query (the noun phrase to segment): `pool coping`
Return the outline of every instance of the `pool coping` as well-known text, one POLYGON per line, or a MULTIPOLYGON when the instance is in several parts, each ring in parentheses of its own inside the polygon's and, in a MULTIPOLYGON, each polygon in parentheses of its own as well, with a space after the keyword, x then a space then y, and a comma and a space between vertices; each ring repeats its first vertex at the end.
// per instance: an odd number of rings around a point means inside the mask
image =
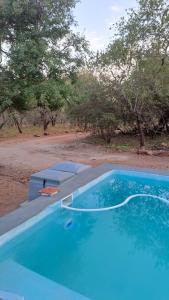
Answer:
POLYGON ((109 163, 105 163, 94 168, 91 168, 84 171, 73 177, 59 186, 60 192, 56 195, 52 197, 41 196, 29 202, 24 203, 20 207, 4 216, 0 217, 0 236, 15 228, 25 222, 34 217, 45 210, 49 206, 57 202, 67 196, 71 194, 81 187, 87 184, 91 181, 96 179, 107 172, 115 170, 134 171, 159 175, 169 176, 169 171, 161 170, 146 168, 138 168, 125 165, 113 164, 109 163))

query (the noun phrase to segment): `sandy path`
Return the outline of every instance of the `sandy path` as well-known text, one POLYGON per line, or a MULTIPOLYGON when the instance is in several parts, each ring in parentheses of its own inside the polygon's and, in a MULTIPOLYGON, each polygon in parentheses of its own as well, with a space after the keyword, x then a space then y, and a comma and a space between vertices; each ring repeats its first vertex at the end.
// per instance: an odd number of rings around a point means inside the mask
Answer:
POLYGON ((20 203, 26 199, 27 193, 27 185, 30 175, 34 172, 45 168, 59 161, 66 160, 88 163, 94 166, 95 165, 108 161, 109 162, 148 168, 169 169, 169 158, 165 157, 143 156, 132 153, 113 153, 107 150, 102 146, 97 146, 84 142, 85 134, 78 133, 71 133, 58 136, 51 136, 36 138, 35 137, 26 139, 20 138, 0 141, 0 215, 1 215, 16 208, 20 203))
MULTIPOLYGON (((13 167, 17 167, 25 169, 32 169, 36 170, 42 169, 58 161, 65 160, 71 160, 75 161, 84 162, 102 161, 112 159, 112 153, 109 153, 104 150, 103 147, 89 144, 83 142, 85 135, 83 134, 66 134, 66 135, 46 137, 36 138, 32 138, 24 141, 18 140, 13 140, 0 142, 0 157, 1 161, 0 164, 3 166, 9 165, 13 167)), ((119 156, 118 154, 114 157, 121 161, 127 160, 128 156, 123 154, 119 156)))

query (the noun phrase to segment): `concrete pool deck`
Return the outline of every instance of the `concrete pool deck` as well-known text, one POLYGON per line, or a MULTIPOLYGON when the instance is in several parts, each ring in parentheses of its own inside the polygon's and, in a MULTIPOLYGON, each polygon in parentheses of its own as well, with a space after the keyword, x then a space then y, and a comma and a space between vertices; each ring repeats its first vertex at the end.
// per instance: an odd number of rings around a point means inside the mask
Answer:
POLYGON ((41 196, 30 202, 26 202, 19 207, 19 208, 12 212, 0 218, 0 236, 4 234, 40 213, 46 208, 50 205, 55 203, 74 192, 79 188, 87 184, 91 181, 97 178, 107 172, 114 170, 123 170, 143 172, 155 174, 160 175, 164 175, 169 176, 169 172, 165 171, 161 171, 150 169, 146 169, 134 168, 126 166, 107 163, 94 168, 91 168, 84 171, 76 176, 65 182, 59 186, 60 192, 56 195, 52 197, 41 196))

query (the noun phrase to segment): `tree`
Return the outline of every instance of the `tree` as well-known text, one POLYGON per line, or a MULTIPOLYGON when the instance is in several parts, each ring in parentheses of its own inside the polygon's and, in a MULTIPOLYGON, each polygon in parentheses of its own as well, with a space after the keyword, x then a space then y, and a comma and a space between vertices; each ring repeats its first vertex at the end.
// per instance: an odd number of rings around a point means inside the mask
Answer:
POLYGON ((137 10, 132 9, 128 11, 128 19, 122 18, 120 22, 116 25, 117 33, 114 38, 113 42, 111 42, 105 52, 100 55, 99 60, 105 74, 106 71, 109 83, 112 87, 112 95, 120 102, 125 106, 127 113, 136 125, 140 139, 140 146, 142 149, 145 145, 145 141, 144 137, 146 124, 152 119, 157 120, 157 108, 166 106, 168 101, 169 89, 168 79, 169 74, 168 63, 168 57, 169 11, 169 5, 163 0, 141 0, 137 2, 139 6, 137 10))
POLYGON ((36 91, 35 91, 37 102, 37 106, 40 112, 41 118, 43 124, 44 134, 46 133, 49 124, 52 123, 53 126, 55 126, 57 114, 59 110, 61 110, 63 107, 68 101, 69 96, 71 92, 71 87, 69 83, 70 82, 65 82, 64 80, 60 81, 50 80, 46 80, 36 87, 36 91))
POLYGON ((69 113, 73 122, 84 129, 100 136, 106 141, 106 143, 110 144, 114 131, 117 127, 119 123, 117 118, 117 114, 115 117, 115 104, 109 98, 108 90, 101 80, 100 82, 97 77, 90 71, 85 71, 80 73, 74 86, 74 93, 72 93, 71 109, 69 106, 69 113))
MULTIPOLYGON (((2 110, 7 109, 15 111, 20 111, 34 107, 39 103, 39 96, 37 92, 38 88, 44 92, 44 88, 49 88, 49 91, 45 91, 47 96, 53 88, 54 94, 54 98, 57 103, 52 105, 53 109, 61 106, 59 97, 56 97, 56 86, 60 86, 60 81, 64 82, 63 78, 67 78, 78 70, 79 67, 83 64, 86 51, 87 51, 87 44, 84 38, 72 31, 72 27, 76 24, 72 12, 77 2, 76 0, 69 0, 65 1, 59 0, 7 0, 2 3, 2 8, 0 11, 0 50, 1 62, 0 66, 1 78, 1 84, 6 86, 0 94, 1 98, 0 106, 2 110)), ((52 106, 49 103, 48 107, 52 106)))

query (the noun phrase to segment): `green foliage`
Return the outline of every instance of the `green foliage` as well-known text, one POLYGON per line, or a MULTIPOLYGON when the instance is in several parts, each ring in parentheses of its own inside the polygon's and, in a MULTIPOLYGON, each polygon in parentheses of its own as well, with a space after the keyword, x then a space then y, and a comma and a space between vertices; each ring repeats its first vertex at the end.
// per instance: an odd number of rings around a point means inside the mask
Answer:
POLYGON ((132 9, 128 11, 127 18, 122 18, 118 24, 116 24, 117 33, 112 41, 107 48, 105 52, 100 55, 98 62, 104 73, 103 77, 108 83, 112 95, 112 99, 116 99, 122 108, 123 113, 125 108, 126 120, 130 119, 136 124, 140 137, 140 146, 144 146, 144 133, 152 130, 156 131, 161 121, 165 116, 166 130, 168 126, 168 121, 167 117, 169 110, 169 84, 168 80, 169 74, 169 58, 168 54, 169 46, 168 42, 169 36, 169 6, 167 2, 163 0, 140 0, 138 3, 138 10, 132 9))
POLYGON ((2 112, 6 109, 14 110, 21 112, 36 106, 44 106, 54 111, 60 109, 69 92, 67 82, 69 77, 76 73, 80 66, 84 63, 85 55, 87 51, 87 44, 84 38, 72 31, 72 26, 76 26, 72 11, 78 1, 70 0, 65 1, 59 0, 6 0, 1 2, 0 19, 0 53, 1 61, 0 66, 1 84, 3 88, 0 92, 0 108, 2 112))
POLYGON ((85 38, 71 31, 76 24, 72 11, 76 4, 77 0, 0 0, 0 80, 0 114, 7 110, 14 119, 18 127, 17 114, 33 108, 39 109, 45 132, 50 122, 55 123, 58 110, 68 110, 73 121, 84 128, 100 135, 109 143, 113 136, 116 129, 121 130, 124 134, 127 130, 140 136, 140 146, 144 147, 144 135, 152 135, 163 132, 169 133, 169 41, 169 3, 164 0, 138 0, 138 8, 129 10, 126 18, 122 18, 116 25, 116 33, 105 51, 97 55, 94 67, 90 59, 90 65, 94 70, 89 69, 81 70, 89 50, 85 38))
POLYGON ((64 84, 65 83, 61 84, 53 80, 46 80, 35 87, 35 91, 37 102, 37 106, 40 107, 47 107, 51 110, 57 111, 59 109, 64 105, 64 99, 63 95, 64 89, 64 84))
POLYGON ((95 134, 101 135, 104 140, 109 144, 113 135, 114 130, 118 123, 117 119, 114 112, 114 105, 111 100, 108 99, 106 87, 90 72, 84 72, 80 73, 74 88, 75 92, 74 93, 74 104, 70 111, 71 118, 74 123, 86 130, 91 130, 95 134))
POLYGON ((105 129, 108 143, 116 129, 120 129, 124 133, 127 129, 135 133, 139 133, 140 141, 140 147, 144 147, 145 143, 144 138, 144 134, 154 134, 169 130, 168 121, 169 123, 169 45, 169 4, 164 0, 139 0, 137 9, 128 10, 126 18, 122 18, 116 25, 116 33, 105 51, 98 54, 96 58, 95 69, 96 76, 90 73, 86 74, 81 74, 75 87, 78 96, 74 102, 76 104, 73 110, 74 114, 74 119, 78 119, 78 122, 88 129, 99 132, 105 139, 105 129))
POLYGON ((84 70, 77 74, 76 79, 73 85, 73 90, 72 101, 71 105, 84 103, 84 102, 88 101, 97 90, 99 84, 97 79, 93 74, 93 73, 87 70, 84 70))

